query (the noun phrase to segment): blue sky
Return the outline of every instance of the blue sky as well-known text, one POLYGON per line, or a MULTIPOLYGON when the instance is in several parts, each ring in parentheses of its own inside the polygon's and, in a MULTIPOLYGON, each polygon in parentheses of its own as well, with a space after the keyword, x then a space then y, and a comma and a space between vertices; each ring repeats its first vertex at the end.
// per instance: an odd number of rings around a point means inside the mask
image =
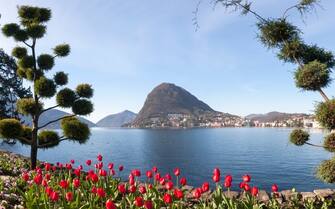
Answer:
MULTIPOLYGON (((301 91, 295 87, 293 77, 294 66, 278 61, 273 51, 265 49, 256 38, 255 18, 251 16, 244 16, 226 11, 218 5, 215 9, 209 0, 203 0, 199 7, 198 22, 200 27, 197 32, 192 20, 198 0, 136 0, 132 1, 116 0, 97 0, 93 1, 71 0, 10 1, 0 0, 1 24, 17 21, 16 6, 26 4, 52 8, 53 17, 48 26, 48 35, 38 43, 38 52, 49 52, 57 44, 66 42, 71 45, 72 52, 70 56, 57 60, 54 71, 63 70, 70 74, 70 87, 74 87, 78 84, 84 82, 92 84, 95 90, 94 102, 96 110, 87 118, 96 121, 109 114, 119 112, 127 109, 138 112, 142 106, 148 93, 157 85, 163 82, 174 83, 186 89, 216 110, 241 115, 252 113, 263 113, 275 110, 289 112, 312 112, 317 101, 322 99, 317 93, 301 91)), ((309 15, 303 23, 300 17, 292 14, 290 20, 301 27, 305 40, 309 43, 315 43, 335 52, 335 13, 335 1, 323 0, 316 14, 309 15)), ((286 7, 293 4, 296 0, 256 0, 253 8, 266 17, 278 17, 286 7)), ((16 43, 0 34, 0 47, 9 52, 16 43)), ((334 85, 324 90, 331 96, 335 89, 334 85)), ((54 104, 54 100, 47 100, 46 106, 54 104)))

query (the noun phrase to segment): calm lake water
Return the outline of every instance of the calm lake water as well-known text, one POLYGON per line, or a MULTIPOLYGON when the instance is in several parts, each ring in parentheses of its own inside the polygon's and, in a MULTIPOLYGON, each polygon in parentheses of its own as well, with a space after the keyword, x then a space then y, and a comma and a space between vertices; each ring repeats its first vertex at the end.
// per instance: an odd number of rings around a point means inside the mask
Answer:
MULTIPOLYGON (((272 184, 277 183, 281 189, 289 189, 293 187, 301 191, 311 191, 316 188, 335 188, 335 186, 324 184, 314 177, 315 168, 320 161, 330 158, 331 154, 319 148, 307 146, 297 147, 288 143, 288 136, 291 129, 269 128, 233 128, 211 129, 163 130, 121 129, 106 129, 94 128, 90 139, 86 144, 81 145, 70 142, 63 142, 56 148, 39 151, 38 159, 53 162, 67 162, 71 159, 75 159, 77 165, 84 164, 86 159, 95 159, 98 152, 103 155, 105 163, 112 162, 117 166, 122 164, 126 167, 122 175, 125 179, 131 169, 137 168, 144 172, 156 165, 163 175, 177 167, 181 168, 182 176, 186 176, 190 185, 199 186, 205 181, 211 181, 212 170, 216 167, 221 168, 223 174, 233 174, 233 183, 236 189, 242 175, 247 173, 252 176, 252 183, 263 189, 270 190, 272 184)), ((29 156, 29 148, 19 144, 13 145, 0 145, 0 149, 7 150, 29 156)), ((316 143, 322 142, 323 133, 311 131, 311 140, 316 143)))

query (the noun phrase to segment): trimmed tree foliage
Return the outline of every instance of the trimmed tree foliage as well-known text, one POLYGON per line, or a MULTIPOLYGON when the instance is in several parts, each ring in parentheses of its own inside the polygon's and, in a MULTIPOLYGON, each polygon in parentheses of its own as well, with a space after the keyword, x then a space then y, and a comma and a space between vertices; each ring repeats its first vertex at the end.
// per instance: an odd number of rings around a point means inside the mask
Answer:
MULTIPOLYGON (((0 120, 0 137, 6 139, 14 139, 19 141, 23 144, 31 146, 31 169, 36 168, 37 152, 39 148, 44 149, 56 146, 63 140, 70 140, 83 143, 89 138, 90 132, 88 126, 77 119, 76 115, 89 115, 93 110, 93 103, 89 100, 93 95, 93 90, 90 84, 79 84, 75 90, 61 86, 68 84, 68 74, 61 72, 57 72, 49 78, 46 73, 52 70, 55 65, 55 59, 59 57, 64 57, 70 54, 70 46, 67 44, 61 44, 53 48, 53 54, 44 53, 36 54, 37 41, 46 35, 46 23, 51 19, 51 10, 47 8, 43 8, 28 6, 20 6, 18 9, 18 15, 20 24, 10 23, 2 26, 2 33, 7 37, 11 37, 22 46, 14 47, 12 54, 16 59, 17 67, 17 75, 30 82, 33 90, 33 95, 17 100, 16 106, 17 110, 20 114, 32 116, 32 127, 23 126, 17 119, 12 118, 0 120), (72 108, 73 114, 50 121, 45 124, 39 124, 39 118, 43 113, 57 107, 68 108, 72 108), (48 130, 43 130, 46 126, 57 121, 61 121, 63 132, 61 136, 58 132, 48 130), (51 98, 55 96, 57 105, 52 107, 44 108, 43 99, 51 98)), ((15 66, 14 60, 12 65, 15 66)))
MULTIPOLYGON (((320 47, 315 44, 307 44, 302 38, 302 31, 294 24, 288 20, 290 11, 297 10, 302 16, 314 10, 319 0, 301 0, 284 11, 282 16, 277 18, 265 18, 251 8, 251 2, 246 0, 215 0, 215 3, 220 4, 226 8, 235 11, 239 11, 243 14, 251 14, 255 16, 257 20, 258 36, 259 40, 266 48, 270 49, 277 50, 277 57, 285 63, 294 63, 297 67, 294 74, 295 83, 298 88, 305 91, 315 91, 320 93, 324 100, 317 105, 315 112, 316 118, 323 127, 331 131, 335 129, 335 99, 329 99, 322 89, 330 85, 332 81, 331 76, 332 70, 335 65, 335 60, 332 52, 320 47)), ((330 133, 325 139, 323 145, 315 145, 308 142, 309 138, 309 134, 303 130, 299 129, 293 131, 290 136, 290 141, 297 146, 301 146, 305 144, 322 147, 330 152, 334 152, 335 148, 335 137, 334 133, 330 133)), ((329 183, 335 183, 335 157, 334 159, 323 161, 317 169, 317 176, 322 180, 329 183)))

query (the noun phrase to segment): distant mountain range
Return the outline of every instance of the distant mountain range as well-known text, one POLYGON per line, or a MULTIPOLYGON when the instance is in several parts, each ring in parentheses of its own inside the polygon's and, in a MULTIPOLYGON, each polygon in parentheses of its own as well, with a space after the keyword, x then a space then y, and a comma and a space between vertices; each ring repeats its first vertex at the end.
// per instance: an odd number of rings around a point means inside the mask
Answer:
POLYGON ((133 121, 137 115, 137 114, 127 110, 124 111, 116 114, 112 114, 107 116, 100 120, 96 123, 96 126, 101 127, 121 127, 124 125, 133 121))
POLYGON ((296 117, 306 117, 310 116, 309 114, 301 113, 285 113, 273 111, 265 114, 251 114, 246 116, 245 118, 252 121, 258 121, 263 123, 277 121, 281 121, 290 119, 296 117))
MULTIPOLYGON (((54 109, 53 109, 42 113, 41 117, 40 115, 39 125, 41 126, 45 124, 50 121, 57 119, 64 116, 70 115, 70 114, 60 110, 54 109)), ((47 126, 46 129, 59 129, 60 127, 60 121, 58 121, 47 126)), ((96 126, 94 123, 84 118, 80 117, 78 117, 80 121, 84 122, 85 123, 90 127, 92 127, 96 126)), ((22 118, 26 125, 31 125, 31 118, 29 117, 24 117, 22 118)))

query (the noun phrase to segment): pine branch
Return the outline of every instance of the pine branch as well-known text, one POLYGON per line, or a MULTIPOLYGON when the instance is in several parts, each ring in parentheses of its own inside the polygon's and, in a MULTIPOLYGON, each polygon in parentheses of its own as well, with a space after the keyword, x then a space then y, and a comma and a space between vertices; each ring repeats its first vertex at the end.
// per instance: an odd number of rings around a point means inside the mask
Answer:
POLYGON ((75 117, 77 115, 74 114, 70 115, 64 116, 54 120, 50 121, 47 123, 37 128, 40 129, 41 129, 51 124, 61 120, 67 118, 75 117))
MULTIPOLYGON (((47 147, 52 145, 56 142, 51 142, 46 144, 40 145, 38 145, 38 148, 47 148, 47 147)), ((57 143, 59 143, 63 141, 70 139, 68 138, 62 138, 58 140, 57 143)))
POLYGON ((40 115, 45 112, 46 112, 57 107, 59 107, 59 105, 55 105, 55 106, 50 107, 41 111, 40 115))

